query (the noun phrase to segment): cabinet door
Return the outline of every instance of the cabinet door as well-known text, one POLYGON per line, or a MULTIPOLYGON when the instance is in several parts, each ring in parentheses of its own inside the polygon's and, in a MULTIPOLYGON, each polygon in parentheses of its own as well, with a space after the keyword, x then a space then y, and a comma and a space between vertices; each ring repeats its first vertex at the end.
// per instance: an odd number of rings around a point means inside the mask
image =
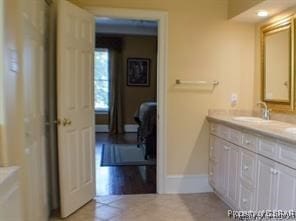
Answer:
POLYGON ((254 210, 254 202, 255 194, 254 189, 252 189, 246 186, 243 182, 239 182, 239 200, 238 206, 240 210, 248 211, 250 210, 254 210))
POLYGON ((274 172, 274 174, 276 178, 275 192, 275 196, 274 205, 275 209, 284 210, 296 209, 295 208, 296 204, 295 203, 296 194, 295 196, 296 184, 296 170, 292 169, 280 164, 276 164, 276 169, 274 172))
POLYGON ((228 169, 227 173, 228 177, 227 194, 228 199, 231 204, 235 206, 239 205, 238 204, 238 181, 239 155, 239 148, 236 146, 231 144, 228 155, 229 156, 228 161, 228 169))
POLYGON ((226 196, 227 195, 228 177, 228 166, 229 158, 230 144, 220 139, 219 140, 219 147, 217 153, 220 154, 216 157, 218 158, 217 163, 217 167, 218 175, 217 180, 218 178, 217 185, 217 190, 222 196, 226 196))
POLYGON ((257 176, 257 187, 256 202, 256 206, 257 210, 273 209, 274 190, 274 175, 273 173, 275 169, 275 162, 263 157, 259 156, 258 156, 257 160, 258 159, 257 163, 258 167, 257 176))
POLYGON ((217 190, 218 190, 220 173, 219 167, 220 161, 219 163, 220 158, 221 146, 221 140, 215 136, 211 136, 210 145, 210 152, 209 171, 209 181, 212 186, 217 190))
POLYGON ((255 188, 256 184, 256 174, 257 170, 256 161, 256 154, 244 149, 241 149, 240 154, 240 160, 239 158, 240 165, 239 174, 240 180, 248 185, 253 188, 255 188))

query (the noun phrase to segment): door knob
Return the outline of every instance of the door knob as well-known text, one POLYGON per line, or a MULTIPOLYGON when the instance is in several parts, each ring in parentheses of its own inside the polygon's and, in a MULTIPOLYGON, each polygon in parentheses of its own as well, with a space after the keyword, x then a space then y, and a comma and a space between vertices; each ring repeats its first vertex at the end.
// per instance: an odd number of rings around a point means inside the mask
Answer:
POLYGON ((65 126, 73 124, 72 123, 72 121, 70 119, 64 118, 62 123, 64 127, 65 126))
POLYGON ((68 119, 64 118, 62 123, 64 127, 65 126, 67 125, 67 120, 68 119))

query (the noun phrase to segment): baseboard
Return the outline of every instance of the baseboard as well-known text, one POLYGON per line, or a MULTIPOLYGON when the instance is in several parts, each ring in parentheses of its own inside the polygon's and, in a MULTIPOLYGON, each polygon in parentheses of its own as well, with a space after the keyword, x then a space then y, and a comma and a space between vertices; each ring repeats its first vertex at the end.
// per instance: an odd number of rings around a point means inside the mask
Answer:
POLYGON ((109 125, 105 124, 99 124, 95 126, 95 130, 96 132, 107 133, 109 132, 109 125))
POLYGON ((137 132, 138 126, 137 124, 125 124, 124 127, 124 131, 127 132, 131 133, 132 132, 137 132))
POLYGON ((166 193, 195 193, 212 192, 213 190, 210 186, 208 180, 208 175, 175 175, 173 176, 168 176, 166 177, 165 190, 166 193))
MULTIPOLYGON (((137 132, 138 126, 137 124, 125 124, 124 127, 124 132, 130 133, 135 132, 137 132)), ((109 132, 109 125, 105 124, 99 124, 95 126, 95 131, 98 132, 106 133, 109 132)))

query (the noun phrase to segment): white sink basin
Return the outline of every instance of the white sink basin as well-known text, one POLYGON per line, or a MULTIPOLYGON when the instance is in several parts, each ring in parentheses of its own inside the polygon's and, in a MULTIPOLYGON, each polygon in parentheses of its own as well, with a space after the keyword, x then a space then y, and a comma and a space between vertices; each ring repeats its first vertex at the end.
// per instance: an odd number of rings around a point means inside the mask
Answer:
POLYGON ((296 127, 292 127, 291 128, 287 128, 283 131, 293 134, 295 134, 296 136, 296 127))
POLYGON ((269 123, 273 121, 269 120, 265 120, 261 118, 257 117, 245 116, 240 116, 238 117, 233 117, 232 119, 236 121, 246 122, 255 123, 269 123))

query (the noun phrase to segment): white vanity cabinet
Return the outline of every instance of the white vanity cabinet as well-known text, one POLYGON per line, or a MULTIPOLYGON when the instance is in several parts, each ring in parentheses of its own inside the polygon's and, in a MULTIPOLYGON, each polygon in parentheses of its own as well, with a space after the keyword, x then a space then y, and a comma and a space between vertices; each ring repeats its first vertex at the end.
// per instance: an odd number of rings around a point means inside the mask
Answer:
POLYGON ((263 157, 259 156, 258 155, 257 166, 257 178, 256 205, 256 209, 260 210, 269 209, 273 209, 273 202, 272 202, 275 197, 274 192, 276 182, 275 181, 274 170, 275 172, 275 162, 263 157))
POLYGON ((238 148, 234 145, 229 145, 229 149, 227 149, 228 158, 227 173, 227 198, 229 201, 231 205, 237 205, 238 203, 238 190, 237 192, 238 184, 238 179, 239 159, 239 148, 238 148))
POLYGON ((211 123, 210 148, 209 173, 209 183, 217 194, 230 206, 234 209, 247 210, 253 210, 276 209, 287 210, 296 208, 296 145, 288 144, 278 140, 247 131, 216 123, 211 123))
POLYGON ((215 136, 211 136, 210 158, 209 171, 209 180, 210 184, 214 187, 218 194, 225 197, 231 205, 236 205, 238 202, 238 194, 237 190, 238 186, 238 170, 239 150, 236 146, 220 138, 215 136))
POLYGON ((259 156, 258 159, 258 170, 257 187, 258 185, 257 194, 257 203, 256 208, 259 210, 268 208, 269 209, 276 209, 287 210, 296 208, 295 200, 296 196, 296 170, 290 168, 286 166, 269 159, 259 156))
POLYGON ((280 210, 289 209, 295 209, 296 207, 296 170, 290 168, 282 165, 280 164, 276 164, 276 167, 274 172, 275 180, 274 178, 275 186, 275 190, 274 188, 275 194, 275 199, 273 203, 273 207, 276 209, 282 209, 280 210))

